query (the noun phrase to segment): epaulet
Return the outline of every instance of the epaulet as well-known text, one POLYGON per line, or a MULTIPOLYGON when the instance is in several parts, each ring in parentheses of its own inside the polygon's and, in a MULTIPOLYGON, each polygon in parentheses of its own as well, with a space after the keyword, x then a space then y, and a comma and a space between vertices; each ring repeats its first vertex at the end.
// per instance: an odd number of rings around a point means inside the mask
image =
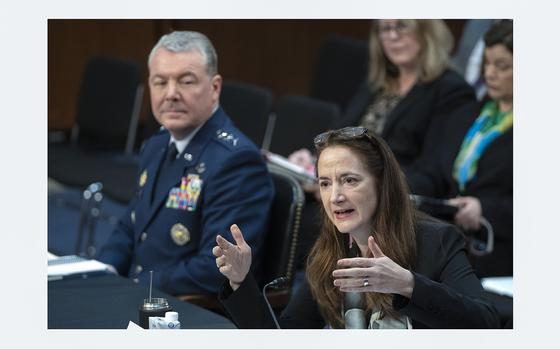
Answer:
POLYGON ((235 132, 232 132, 228 130, 222 129, 218 129, 215 134, 214 139, 218 141, 218 143, 226 145, 231 148, 236 147, 237 147, 240 140, 239 136, 237 136, 235 132))

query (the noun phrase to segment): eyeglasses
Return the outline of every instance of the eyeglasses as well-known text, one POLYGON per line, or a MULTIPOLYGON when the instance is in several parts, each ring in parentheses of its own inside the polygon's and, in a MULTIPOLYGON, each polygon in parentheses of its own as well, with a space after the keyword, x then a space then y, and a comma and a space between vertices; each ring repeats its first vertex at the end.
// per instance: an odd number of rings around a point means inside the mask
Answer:
POLYGON ((346 127, 341 129, 328 131, 317 135, 314 139, 314 143, 317 148, 324 145, 326 141, 331 135, 343 140, 355 139, 367 135, 368 129, 364 127, 346 127))
POLYGON ((399 22, 395 25, 384 25, 379 28, 379 34, 382 39, 386 39, 390 37, 392 31, 393 31, 399 36, 410 33, 410 26, 404 23, 400 22, 399 22))

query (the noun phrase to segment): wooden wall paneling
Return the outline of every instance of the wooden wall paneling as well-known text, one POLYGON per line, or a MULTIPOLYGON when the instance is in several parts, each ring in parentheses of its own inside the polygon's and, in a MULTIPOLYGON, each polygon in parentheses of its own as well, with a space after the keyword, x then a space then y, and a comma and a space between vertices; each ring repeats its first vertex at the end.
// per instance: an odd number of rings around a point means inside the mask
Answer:
MULTIPOLYGON (((48 23, 48 130, 69 130, 73 124, 81 74, 90 55, 108 55, 120 58, 136 60, 144 67, 150 50, 162 34, 175 30, 195 30, 205 33, 215 45, 219 59, 219 69, 224 78, 241 80, 270 88, 276 97, 288 94, 308 94, 319 47, 324 39, 330 34, 335 33, 367 41, 371 20, 335 19, 186 19, 162 19, 114 20, 50 19, 48 23)), ((455 36, 459 37, 464 20, 446 20, 455 36)), ((149 96, 147 87, 141 118, 149 114, 149 96)))

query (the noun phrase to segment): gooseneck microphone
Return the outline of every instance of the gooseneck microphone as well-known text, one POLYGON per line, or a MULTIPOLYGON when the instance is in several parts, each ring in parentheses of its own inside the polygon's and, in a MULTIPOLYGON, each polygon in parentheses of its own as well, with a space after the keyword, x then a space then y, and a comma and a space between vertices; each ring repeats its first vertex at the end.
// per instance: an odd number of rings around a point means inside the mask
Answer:
POLYGON ((263 287, 262 292, 264 299, 268 307, 270 313, 273 319, 277 329, 281 329, 278 322, 275 314, 266 296, 266 292, 267 288, 278 289, 284 288, 288 286, 289 284, 289 278, 284 276, 275 279, 272 281, 268 283, 263 287))
MULTIPOLYGON (((343 305, 344 317, 345 329, 366 329, 365 313, 364 309, 365 307, 363 293, 357 292, 345 292, 344 295, 343 305)), ((355 243, 349 248, 349 257, 351 258, 360 256, 359 250, 357 244, 355 243)))
POLYGON ((354 292, 346 292, 344 295, 344 313, 345 329, 366 329, 365 318, 364 304, 363 300, 362 293, 354 292))

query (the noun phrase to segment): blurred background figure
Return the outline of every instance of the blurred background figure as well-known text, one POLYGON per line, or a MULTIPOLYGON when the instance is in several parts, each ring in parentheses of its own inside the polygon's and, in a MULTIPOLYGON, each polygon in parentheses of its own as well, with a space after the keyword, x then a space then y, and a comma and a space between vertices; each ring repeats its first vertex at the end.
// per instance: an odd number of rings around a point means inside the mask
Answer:
POLYGON ((484 41, 483 37, 495 20, 496 19, 469 19, 466 22, 460 39, 457 44, 457 48, 455 53, 452 58, 452 63, 454 68, 463 75, 465 79, 476 91, 477 99, 482 100, 486 95, 487 90, 483 76, 483 69, 484 41))
POLYGON ((488 90, 489 101, 480 105, 475 109, 469 105, 459 109, 447 124, 439 151, 416 172, 409 174, 409 183, 414 193, 440 198, 453 198, 449 201, 460 209, 452 219, 468 233, 486 233, 482 223, 484 219, 490 223, 495 235, 494 249, 492 253, 471 259, 479 277, 509 275, 513 274, 513 21, 504 19, 494 24, 484 36, 484 77, 488 90))
POLYGON ((354 96, 338 126, 364 126, 382 137, 390 146, 401 166, 405 169, 413 165, 424 153, 431 154, 437 147, 443 121, 450 117, 453 110, 476 99, 472 89, 459 74, 450 69, 450 55, 453 45, 453 36, 443 20, 409 20, 385 19, 373 21, 370 37, 370 61, 368 78, 354 96))

